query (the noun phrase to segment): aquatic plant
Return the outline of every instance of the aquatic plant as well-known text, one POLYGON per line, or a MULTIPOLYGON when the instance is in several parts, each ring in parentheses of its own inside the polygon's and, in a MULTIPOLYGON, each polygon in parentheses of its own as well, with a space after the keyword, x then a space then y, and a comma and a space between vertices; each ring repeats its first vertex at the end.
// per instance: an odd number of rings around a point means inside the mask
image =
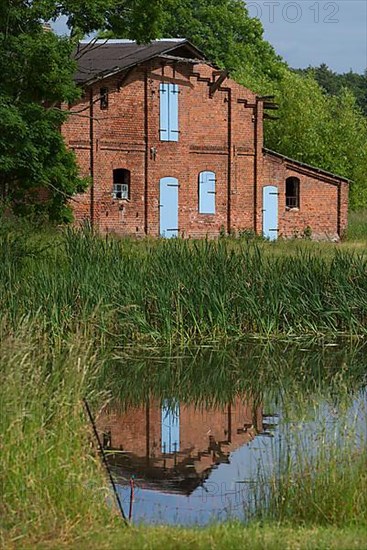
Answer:
POLYGON ((328 410, 323 403, 324 411, 320 412, 320 402, 315 407, 315 416, 295 422, 285 423, 281 430, 282 435, 278 438, 274 445, 270 468, 264 465, 259 468, 259 481, 254 492, 256 504, 256 516, 264 521, 290 522, 300 525, 332 525, 337 526, 356 525, 367 526, 367 444, 365 428, 367 421, 366 394, 364 390, 355 401, 354 407, 344 410, 341 406, 328 410))
POLYGON ((0 302, 0 311, 7 313, 14 324, 26 314, 43 316, 49 333, 57 337, 89 326, 101 344, 125 345, 131 342, 169 343, 212 342, 228 339, 242 339, 250 336, 295 338, 302 335, 333 338, 337 335, 362 336, 367 334, 367 259, 364 255, 336 250, 325 256, 316 249, 300 246, 291 254, 271 254, 258 243, 222 239, 218 241, 137 241, 96 236, 89 230, 79 231, 68 229, 64 235, 46 247, 37 246, 23 235, 0 232, 0 283, 3 290, 0 302))
MULTIPOLYGON (((44 317, 36 314, 34 318, 24 317, 14 329, 8 318, 3 318, 0 327, 1 346, 0 355, 0 401, 1 405, 0 428, 1 461, 0 480, 2 491, 0 506, 0 534, 4 548, 16 543, 21 547, 34 547, 39 540, 73 540, 89 532, 102 531, 113 524, 112 512, 106 505, 107 481, 95 452, 91 446, 92 436, 83 409, 82 398, 88 396, 95 413, 109 400, 124 405, 144 402, 150 396, 154 398, 173 397, 198 406, 222 406, 240 396, 267 407, 267 413, 288 408, 289 419, 301 418, 309 408, 322 400, 347 407, 365 384, 365 347, 353 348, 331 347, 306 351, 288 344, 270 343, 216 350, 191 348, 181 351, 149 349, 143 350, 102 350, 101 341, 85 327, 63 339, 51 333, 44 317), (293 402, 296 395, 297 408, 293 410, 284 404, 293 402)), ((356 484, 363 487, 365 472, 353 449, 353 454, 332 455, 335 459, 329 472, 326 461, 318 461, 317 466, 324 476, 335 477, 335 485, 320 484, 319 492, 308 497, 330 500, 339 483, 341 494, 355 495, 356 484), (334 473, 338 467, 344 476, 343 484, 334 473)), ((274 514, 270 517, 287 521, 303 522, 297 502, 303 496, 295 491, 294 478, 302 481, 303 467, 299 469, 282 469, 283 477, 274 480, 274 514), (278 508, 283 501, 277 497, 281 494, 286 496, 287 508, 278 508)), ((332 522, 341 525, 350 522, 353 513, 358 520, 365 504, 362 496, 359 508, 353 504, 347 514, 332 522)), ((309 520, 316 523, 322 521, 315 514, 309 520)), ((301 465, 306 465, 307 453, 301 465)))

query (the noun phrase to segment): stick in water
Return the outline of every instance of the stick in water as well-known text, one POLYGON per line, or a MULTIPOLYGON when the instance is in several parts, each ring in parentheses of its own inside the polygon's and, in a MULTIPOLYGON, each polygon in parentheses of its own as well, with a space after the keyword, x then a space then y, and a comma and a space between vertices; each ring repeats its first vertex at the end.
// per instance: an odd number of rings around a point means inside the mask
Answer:
POLYGON ((86 399, 83 399, 84 404, 91 424, 93 428, 93 430, 96 440, 97 440, 103 463, 107 471, 111 485, 112 485, 113 490, 118 506, 120 512, 123 520, 127 523, 127 519, 125 515, 119 495, 109 467, 103 447, 95 424, 90 407, 86 399))
POLYGON ((132 521, 133 509, 134 495, 135 489, 134 476, 132 476, 130 480, 130 498, 129 515, 129 519, 130 523, 132 521))

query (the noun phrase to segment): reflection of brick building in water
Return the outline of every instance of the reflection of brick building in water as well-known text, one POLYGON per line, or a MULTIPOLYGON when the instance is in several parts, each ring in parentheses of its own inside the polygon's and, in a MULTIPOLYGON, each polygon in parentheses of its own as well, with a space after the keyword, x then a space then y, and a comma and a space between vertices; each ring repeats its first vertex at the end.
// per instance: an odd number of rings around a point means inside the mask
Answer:
POLYGON ((189 494, 209 476, 212 469, 222 462, 229 462, 230 453, 253 439, 256 434, 263 431, 262 408, 254 407, 250 401, 244 402, 238 398, 233 404, 223 407, 198 408, 194 405, 153 401, 141 407, 132 407, 123 412, 108 409, 99 417, 98 427, 103 437, 105 447, 119 452, 109 455, 117 477, 129 479, 133 473, 143 488, 156 488, 163 491, 189 494))

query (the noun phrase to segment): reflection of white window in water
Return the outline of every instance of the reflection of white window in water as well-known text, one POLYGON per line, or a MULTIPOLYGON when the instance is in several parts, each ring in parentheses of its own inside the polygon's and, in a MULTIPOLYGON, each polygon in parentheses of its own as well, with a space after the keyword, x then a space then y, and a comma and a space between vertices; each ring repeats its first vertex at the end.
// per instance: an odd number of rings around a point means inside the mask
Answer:
POLYGON ((162 453, 167 454, 179 452, 180 448, 180 412, 179 403, 175 401, 163 400, 161 412, 161 439, 162 453))

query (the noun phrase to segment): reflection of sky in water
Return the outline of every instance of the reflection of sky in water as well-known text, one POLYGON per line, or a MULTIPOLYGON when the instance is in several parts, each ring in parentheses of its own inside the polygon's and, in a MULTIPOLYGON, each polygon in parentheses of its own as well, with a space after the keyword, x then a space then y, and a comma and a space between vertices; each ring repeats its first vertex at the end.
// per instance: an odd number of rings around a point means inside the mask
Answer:
MULTIPOLYGON (((364 392, 351 405, 349 410, 340 412, 334 407, 322 404, 316 407, 312 416, 310 412, 304 420, 293 421, 288 417, 286 421, 281 414, 279 418, 264 418, 264 423, 280 423, 272 432, 274 437, 270 437, 260 434, 251 441, 247 442, 229 454, 228 463, 220 463, 213 467, 208 478, 195 488, 189 496, 139 487, 139 479, 136 483, 133 517, 135 523, 143 522, 165 524, 204 524, 213 521, 223 521, 229 518, 247 518, 253 509, 255 483, 259 473, 266 478, 277 473, 279 457, 286 447, 293 449, 302 449, 311 456, 319 449, 320 445, 337 441, 342 445, 346 438, 352 438, 359 445, 366 444, 367 436, 367 404, 366 393, 364 392)), ((126 486, 119 483, 118 488, 125 510, 129 509, 130 489, 127 481, 126 486)))

